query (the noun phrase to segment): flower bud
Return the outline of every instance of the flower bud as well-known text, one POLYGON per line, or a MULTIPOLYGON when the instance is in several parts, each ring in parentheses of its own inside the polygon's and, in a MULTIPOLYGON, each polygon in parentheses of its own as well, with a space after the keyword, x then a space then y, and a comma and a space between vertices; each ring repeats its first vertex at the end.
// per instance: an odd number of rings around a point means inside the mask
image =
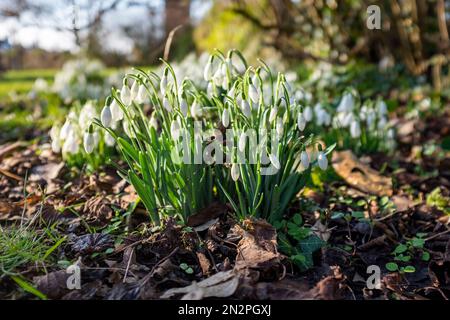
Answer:
POLYGON ((328 165, 328 160, 325 154, 321 151, 319 151, 318 154, 317 159, 319 167, 323 170, 326 170, 328 165))
POLYGON ((230 122, 230 115, 228 109, 225 108, 222 113, 222 123, 225 128, 227 128, 229 126, 230 122))
POLYGON ((302 151, 300 156, 301 162, 301 164, 305 170, 306 169, 309 167, 310 161, 308 154, 306 151, 302 151))
POLYGON ((106 127, 110 127, 112 120, 112 116, 110 106, 106 105, 105 105, 101 113, 101 121, 102 125, 106 127))
POLYGON ((231 167, 231 176, 233 180, 233 181, 237 181, 239 179, 240 173, 239 165, 235 163, 233 163, 231 167))

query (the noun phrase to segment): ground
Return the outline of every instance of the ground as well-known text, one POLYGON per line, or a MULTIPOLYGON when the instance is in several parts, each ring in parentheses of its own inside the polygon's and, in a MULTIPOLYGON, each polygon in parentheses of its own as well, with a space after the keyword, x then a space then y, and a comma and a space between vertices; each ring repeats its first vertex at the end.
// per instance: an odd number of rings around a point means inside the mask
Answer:
MULTIPOLYGON (((162 228, 153 228, 142 205, 136 202, 136 193, 116 173, 112 167, 88 175, 84 170, 70 169, 48 148, 48 118, 37 125, 34 121, 16 122, 7 117, 9 105, 0 107, 2 131, 7 128, 0 137, 0 227, 0 254, 1 260, 0 299, 36 298, 65 299, 149 299, 188 297, 192 298, 283 299, 448 299, 450 295, 450 156, 447 145, 450 132, 450 113, 445 105, 442 114, 431 113, 411 120, 398 113, 399 131, 397 151, 390 155, 379 153, 357 158, 349 152, 336 151, 333 157, 333 179, 319 184, 312 184, 301 193, 284 218, 291 220, 299 213, 303 220, 300 224, 307 227, 323 242, 321 248, 313 253, 310 268, 299 268, 280 247, 281 235, 290 233, 282 226, 274 227, 262 220, 237 221, 226 204, 215 204, 191 217, 185 227, 172 220, 166 221, 162 228), (66 270, 72 264, 81 269, 81 290, 69 290, 66 283, 72 273, 66 270), (380 283, 369 289, 367 280, 373 273, 370 265, 380 269, 380 283)), ((29 89, 35 78, 34 74, 10 73, 0 82, 0 97, 19 79, 15 88, 29 89)), ((45 71, 49 78, 53 71, 45 71)), ((24 114, 30 110, 23 106, 24 114)))

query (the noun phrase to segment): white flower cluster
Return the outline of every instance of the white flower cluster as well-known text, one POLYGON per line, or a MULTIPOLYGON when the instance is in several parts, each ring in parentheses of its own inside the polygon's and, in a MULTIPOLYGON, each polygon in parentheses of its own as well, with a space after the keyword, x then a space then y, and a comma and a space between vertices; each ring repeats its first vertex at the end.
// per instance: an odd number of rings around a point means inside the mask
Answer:
POLYGON ((96 105, 94 101, 87 101, 81 108, 73 107, 69 113, 64 123, 61 127, 56 124, 50 129, 51 145, 53 152, 58 153, 62 153, 63 157, 69 157, 77 154, 82 153, 81 147, 84 146, 84 151, 87 153, 92 153, 98 146, 101 139, 104 139, 105 144, 112 147, 115 143, 115 141, 108 133, 100 134, 100 130, 96 129, 92 126, 93 120, 98 117, 96 105))
POLYGON ((364 102, 361 107, 356 101, 353 93, 347 92, 342 97, 336 109, 325 109, 320 102, 313 107, 307 106, 304 109, 301 121, 303 127, 310 122, 315 125, 316 131, 319 135, 326 133, 328 129, 347 130, 353 139, 359 139, 364 131, 366 135, 382 140, 383 145, 390 148, 394 145, 394 141, 395 131, 389 123, 387 105, 382 99, 375 102, 369 101, 364 102))

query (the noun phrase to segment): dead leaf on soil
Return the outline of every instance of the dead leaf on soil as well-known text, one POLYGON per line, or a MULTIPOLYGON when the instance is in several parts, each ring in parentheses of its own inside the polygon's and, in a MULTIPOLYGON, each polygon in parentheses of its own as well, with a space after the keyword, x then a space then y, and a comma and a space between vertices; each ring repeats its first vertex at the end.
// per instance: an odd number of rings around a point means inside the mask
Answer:
POLYGON ((217 203, 219 202, 215 202, 205 208, 200 210, 196 213, 188 217, 187 225, 191 227, 194 227, 202 225, 227 213, 228 209, 228 208, 225 204, 217 203))
POLYGON ((87 254, 104 251, 105 249, 114 247, 114 242, 110 235, 106 234, 98 233, 88 234, 77 237, 73 242, 72 246, 72 250, 76 253, 83 254, 87 254))
POLYGON ((199 300, 205 298, 211 297, 224 298, 233 295, 239 284, 239 278, 231 269, 230 271, 220 272, 198 283, 194 281, 192 284, 186 287, 167 290, 160 298, 167 299, 179 294, 184 294, 181 299, 184 300, 199 300))
POLYGON ((52 180, 56 179, 59 175, 64 166, 64 162, 56 163, 52 162, 47 164, 43 165, 36 166, 32 168, 31 173, 29 177, 29 181, 38 181, 45 180, 49 185, 52 181, 52 180))
POLYGON ((263 220, 251 220, 247 219, 243 223, 246 229, 246 231, 236 224, 235 229, 235 233, 241 234, 242 238, 238 244, 238 252, 235 264, 235 270, 254 269, 264 272, 280 268, 281 262, 281 257, 277 250, 276 231, 270 224, 263 220))
POLYGON ((333 152, 333 168, 349 185, 362 191, 371 194, 382 196, 386 195, 391 196, 393 192, 392 189, 392 182, 391 178, 386 177, 379 175, 379 173, 361 162, 356 157, 351 151, 333 152))

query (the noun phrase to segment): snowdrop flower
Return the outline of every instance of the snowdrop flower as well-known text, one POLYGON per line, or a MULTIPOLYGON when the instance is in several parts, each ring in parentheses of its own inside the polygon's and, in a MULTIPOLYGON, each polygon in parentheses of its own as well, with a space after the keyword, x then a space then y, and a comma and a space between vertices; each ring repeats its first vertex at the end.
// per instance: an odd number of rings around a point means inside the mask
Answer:
POLYGON ((337 109, 338 112, 350 112, 353 110, 354 104, 354 100, 353 96, 349 93, 348 93, 343 96, 337 109))
POLYGON ((325 154, 321 151, 319 151, 317 157, 318 164, 319 166, 322 170, 326 170, 328 165, 328 160, 325 154))
POLYGON ((129 88, 125 83, 122 87, 120 94, 120 98, 123 103, 123 104, 127 106, 131 104, 131 93, 129 88))
POLYGON ((192 116, 197 118, 202 116, 203 113, 201 105, 196 101, 198 100, 194 100, 194 101, 191 107, 191 114, 192 116))
POLYGON ((135 101, 138 97, 139 88, 139 84, 137 80, 135 80, 131 88, 130 93, 131 100, 135 101))
POLYGON ((88 101, 83 107, 80 112, 78 119, 79 126, 83 132, 84 131, 89 127, 95 117, 97 117, 97 112, 93 102, 92 101, 88 101))
POLYGON ((213 96, 214 92, 214 84, 211 82, 209 82, 207 86, 207 92, 208 96, 213 96))
POLYGON ((137 95, 135 99, 136 102, 140 104, 144 103, 146 101, 146 97, 147 93, 146 88, 144 84, 141 84, 139 87, 137 95))
POLYGON ((343 127, 348 127, 353 122, 354 118, 354 117, 353 113, 346 113, 348 114, 342 113, 343 115, 343 119, 342 123, 343 127))
POLYGON ((68 118, 63 125, 60 131, 60 136, 58 137, 62 140, 66 140, 69 136, 70 134, 73 130, 73 126, 70 120, 68 118))
POLYGON ((185 99, 183 98, 181 98, 180 105, 180 110, 182 114, 182 115, 186 117, 188 112, 188 105, 185 99))
POLYGON ((301 112, 298 114, 297 123, 298 128, 300 131, 304 131, 306 125, 306 121, 302 113, 301 112))
POLYGON ((276 123, 276 131, 278 135, 278 136, 282 136, 284 131, 284 128, 282 118, 278 117, 276 123))
POLYGON ((387 124, 387 120, 386 117, 382 116, 378 121, 378 125, 377 126, 379 130, 381 130, 385 128, 387 124))
POLYGON ((112 116, 110 106, 106 105, 105 105, 101 113, 101 121, 102 125, 106 127, 110 127, 112 120, 112 116))
POLYGON ((261 84, 260 80, 256 73, 252 76, 252 82, 256 88, 259 88, 261 84))
POLYGON ((224 76, 222 79, 222 83, 221 85, 224 90, 228 90, 229 89, 229 85, 227 77, 224 76))
POLYGON ((229 126, 230 122, 230 115, 228 109, 225 108, 222 113, 222 123, 225 128, 227 128, 229 126))
POLYGON ((272 123, 276 118, 278 112, 278 108, 277 107, 273 107, 269 115, 269 122, 272 123))
POLYGON ((231 176, 233 180, 233 181, 237 181, 239 178, 240 174, 239 165, 235 163, 233 163, 231 167, 231 176))
POLYGON ((210 56, 204 70, 204 80, 207 81, 211 81, 213 74, 213 69, 212 71, 213 65, 213 56, 210 56))
POLYGON ((227 95, 233 98, 235 97, 236 86, 233 84, 230 90, 229 90, 227 95))
POLYGON ((246 143, 246 137, 247 137, 245 133, 246 132, 242 132, 239 138, 238 145, 238 147, 239 151, 243 152, 245 151, 246 143))
POLYGON ((112 104, 111 102, 110 108, 112 119, 115 122, 122 120, 124 116, 123 111, 116 100, 117 99, 113 99, 112 104))
POLYGON ((178 140, 181 134, 180 125, 179 121, 176 119, 174 119, 171 124, 171 130, 172 138, 176 141, 178 140))
POLYGON ((104 138, 106 145, 111 147, 115 145, 115 140, 113 136, 108 132, 106 132, 104 136, 104 138))
POLYGON ((248 90, 249 96, 250 98, 253 103, 257 103, 259 100, 259 94, 257 89, 251 82, 249 86, 249 92, 248 90))
POLYGON ((366 118, 366 123, 368 128, 373 128, 376 119, 376 115, 373 109, 372 109, 367 113, 366 118))
POLYGON ((387 111, 388 111, 386 103, 382 100, 377 103, 377 108, 379 117, 381 117, 387 115, 387 111))
POLYGON ((52 151, 55 153, 59 153, 61 151, 60 138, 59 139, 60 134, 60 130, 55 124, 51 129, 49 134, 51 138, 52 141, 51 144, 52 151))
POLYGON ((249 118, 251 115, 251 109, 249 104, 247 100, 243 99, 241 103, 241 110, 246 117, 249 118))
POLYGON ((309 167, 310 161, 308 154, 306 151, 302 151, 300 156, 301 162, 301 164, 305 170, 306 169, 309 167))
POLYGON ((173 111, 172 110, 172 107, 167 97, 168 96, 164 96, 163 101, 163 107, 169 112, 173 111))
POLYGON ((360 136, 361 134, 361 130, 359 121, 355 120, 353 120, 350 126, 350 132, 352 137, 355 138, 361 137, 360 136))
POLYGON ((160 81, 160 90, 163 96, 164 95, 165 95, 168 84, 168 78, 167 73, 168 75, 168 71, 167 67, 164 71, 160 81))
POLYGON ((269 159, 271 163, 275 168, 275 169, 280 170, 281 166, 279 160, 276 155, 272 154, 269 154, 269 159))
POLYGON ((92 153, 98 142, 99 138, 100 137, 95 138, 92 126, 91 124, 88 131, 84 133, 83 143, 84 145, 84 149, 86 152, 87 153, 92 153))
POLYGON ((325 125, 327 126, 329 125, 331 121, 331 116, 323 109, 319 109, 316 115, 316 124, 319 126, 325 125))
POLYGON ((73 133, 72 132, 64 142, 62 150, 63 153, 71 154, 75 154, 78 153, 79 147, 77 139, 75 134, 73 133))
POLYGON ((310 122, 313 118, 313 111, 311 107, 309 106, 307 106, 304 110, 303 114, 306 121, 306 122, 310 122))

